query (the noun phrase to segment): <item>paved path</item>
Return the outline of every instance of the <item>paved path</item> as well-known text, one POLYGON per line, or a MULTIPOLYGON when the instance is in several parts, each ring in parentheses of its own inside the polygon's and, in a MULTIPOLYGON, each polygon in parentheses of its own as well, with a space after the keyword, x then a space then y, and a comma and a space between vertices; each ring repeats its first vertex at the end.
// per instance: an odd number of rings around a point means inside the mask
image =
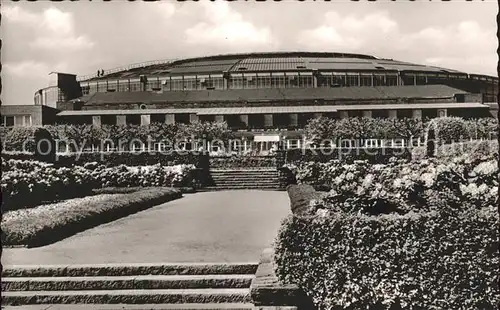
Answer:
POLYGON ((127 217, 83 232, 48 246, 30 249, 4 249, 1 262, 5 265, 35 264, 138 263, 177 262, 244 262, 257 261, 263 249, 271 245, 277 233, 281 221, 290 211, 287 192, 242 190, 236 191, 210 192, 187 194, 183 198, 163 204, 127 217))

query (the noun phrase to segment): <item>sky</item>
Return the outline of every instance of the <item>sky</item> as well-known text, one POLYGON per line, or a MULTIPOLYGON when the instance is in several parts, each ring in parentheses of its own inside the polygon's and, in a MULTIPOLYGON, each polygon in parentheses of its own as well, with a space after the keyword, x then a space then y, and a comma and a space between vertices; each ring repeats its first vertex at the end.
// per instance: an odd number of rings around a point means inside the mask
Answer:
POLYGON ((214 2, 206 0, 182 2, 167 0, 156 2, 128 2, 119 0, 111 2, 91 2, 85 1, 52 3, 47 1, 29 2, 2 2, 0 36, 3 40, 1 53, 2 69, 2 104, 33 104, 34 91, 49 85, 49 73, 53 71, 86 75, 95 73, 99 69, 109 69, 152 60, 171 59, 229 53, 284 51, 352 52, 482 74, 497 76, 497 54, 496 19, 498 5, 496 0, 472 1, 459 0, 448 2, 418 0, 413 2, 401 1, 354 2, 343 0, 328 2, 311 0, 302 2, 291 0, 259 2, 251 1, 228 2, 220 0, 214 2))

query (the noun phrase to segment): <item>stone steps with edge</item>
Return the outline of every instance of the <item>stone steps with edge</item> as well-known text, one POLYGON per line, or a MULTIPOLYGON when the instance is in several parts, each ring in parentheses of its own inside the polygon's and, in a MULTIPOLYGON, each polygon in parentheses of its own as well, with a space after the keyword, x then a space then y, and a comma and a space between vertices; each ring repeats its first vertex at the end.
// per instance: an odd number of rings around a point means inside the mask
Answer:
POLYGON ((207 288, 249 288, 254 275, 169 275, 165 276, 161 275, 140 275, 138 276, 108 276, 86 277, 28 277, 2 278, 2 291, 44 291, 89 290, 114 290, 118 289, 122 290, 133 289, 184 289, 207 288))
POLYGON ((90 304, 94 303, 99 304, 169 304, 210 303, 252 303, 249 288, 244 289, 166 289, 144 290, 115 290, 69 291, 11 291, 2 293, 2 305, 50 304, 90 304))
POLYGON ((2 278, 7 277, 64 277, 68 276, 72 277, 81 276, 119 276, 142 275, 215 275, 225 274, 227 275, 244 274, 255 274, 258 264, 254 262, 246 262, 242 263, 141 263, 119 264, 85 264, 63 265, 3 265, 2 278))
POLYGON ((297 310, 297 307, 291 306, 255 306, 250 303, 211 303, 199 304, 193 303, 191 304, 110 304, 59 304, 30 305, 18 306, 8 306, 2 307, 2 310, 204 310, 202 309, 211 310, 280 310, 297 310))

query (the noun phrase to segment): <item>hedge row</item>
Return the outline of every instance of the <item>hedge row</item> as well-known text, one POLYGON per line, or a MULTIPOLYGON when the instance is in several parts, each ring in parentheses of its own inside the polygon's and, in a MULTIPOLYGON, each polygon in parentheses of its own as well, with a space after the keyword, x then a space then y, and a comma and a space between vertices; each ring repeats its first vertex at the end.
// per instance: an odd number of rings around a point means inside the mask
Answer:
MULTIPOLYGON (((115 147, 121 145, 128 147, 132 141, 148 143, 148 141, 157 142, 165 141, 169 144, 188 139, 200 139, 204 138, 208 141, 217 139, 225 141, 233 136, 231 130, 229 130, 225 122, 203 122, 205 123, 187 124, 175 124, 155 123, 147 126, 125 125, 127 126, 107 125, 103 125, 99 127, 88 125, 55 125, 43 126, 56 140, 67 142, 73 151, 77 151, 93 145, 98 146, 105 141, 115 147)), ((10 151, 26 151, 33 152, 35 148, 34 139, 34 134, 37 127, 17 127, 8 129, 0 128, 0 136, 4 149, 10 151)))
POLYGON ((453 141, 457 141, 463 139, 488 139, 495 138, 490 135, 498 133, 498 120, 494 118, 466 119, 455 117, 445 117, 421 120, 409 118, 401 119, 392 119, 366 118, 361 118, 334 119, 326 118, 311 119, 305 128, 306 136, 314 141, 318 144, 323 140, 328 139, 358 139, 362 138, 395 139, 424 138, 430 123, 433 123, 432 127, 435 131, 437 138, 441 139, 447 143, 453 141))
POLYGON ((96 163, 88 163, 84 166, 58 167, 50 164, 34 161, 2 160, 2 212, 23 208, 31 207, 46 203, 91 195, 93 190, 104 187, 144 187, 153 186, 176 187, 196 187, 195 180, 194 166, 190 165, 160 166, 162 165, 131 167, 122 165, 108 168, 96 163))
POLYGON ((275 251, 276 272, 283 282, 298 284, 320 309, 497 309, 500 299, 497 285, 499 260, 497 251, 499 216, 496 206, 479 209, 472 208, 460 213, 450 214, 436 212, 397 214, 375 216, 335 213, 312 218, 292 215, 284 221, 277 239, 275 251))
POLYGON ((177 189, 165 188, 146 188, 142 190, 123 194, 104 194, 82 198, 77 198, 54 204, 44 205, 29 209, 11 211, 2 215, 2 244, 7 245, 16 245, 39 246, 44 245, 58 241, 81 231, 115 220, 128 215, 183 196, 177 189))
POLYGON ((276 168, 277 165, 275 156, 243 156, 233 155, 231 156, 210 156, 210 168, 219 169, 245 168, 249 169, 254 168, 276 168))
POLYGON ((282 151, 278 151, 282 160, 281 165, 286 164, 292 164, 304 162, 327 162, 333 160, 340 160, 344 162, 352 162, 356 160, 366 160, 371 163, 382 163, 387 162, 394 157, 405 159, 411 159, 411 150, 406 148, 333 148, 331 149, 293 149, 282 151))

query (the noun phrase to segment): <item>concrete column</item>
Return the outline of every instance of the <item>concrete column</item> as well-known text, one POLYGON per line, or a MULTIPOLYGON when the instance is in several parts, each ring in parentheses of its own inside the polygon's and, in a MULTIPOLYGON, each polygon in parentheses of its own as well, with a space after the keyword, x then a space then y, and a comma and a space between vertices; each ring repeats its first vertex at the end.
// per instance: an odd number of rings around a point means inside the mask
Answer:
POLYGON ((125 126, 126 124, 126 115, 117 115, 116 118, 116 124, 120 126, 125 126))
POLYGON ((239 116, 241 122, 245 124, 245 127, 248 127, 249 123, 249 122, 248 118, 249 120, 248 114, 243 114, 239 116))
POLYGON ((165 117, 165 123, 168 124, 175 124, 175 115, 173 114, 166 114, 165 117))
POLYGON ((224 116, 222 115, 215 115, 215 121, 218 122, 223 122, 224 120, 224 116))
POLYGON ((349 115, 348 111, 339 111, 339 115, 341 119, 348 118, 349 116, 349 115))
POLYGON ((101 116, 99 115, 96 115, 92 116, 92 122, 93 126, 100 127, 101 125, 101 116))
POLYGON ((447 115, 447 109, 438 109, 437 112, 437 116, 440 117, 446 117, 447 115))
POLYGON ((296 113, 293 113, 289 114, 289 125, 292 127, 297 127, 298 125, 298 114, 296 113))
POLYGON ((314 113, 313 116, 314 114, 314 118, 318 118, 322 117, 323 114, 321 113, 314 113))
POLYGON ((391 119, 396 119, 397 117, 397 110, 389 110, 388 112, 390 120, 391 119))
POLYGON ((274 125, 273 122, 273 114, 265 114, 264 117, 264 126, 267 127, 272 127, 274 125))
POLYGON ((229 76, 225 77, 223 77, 223 89, 228 89, 229 87, 229 76))
POLYGON ((190 120, 190 123, 197 123, 199 120, 199 116, 197 114, 193 113, 192 112, 189 116, 190 120))
POLYGON ((412 111, 412 118, 421 119, 422 119, 422 110, 420 109, 415 109, 413 110, 412 111))
POLYGON ((148 125, 150 124, 150 115, 141 115, 141 126, 148 125))
POLYGON ((367 117, 371 118, 372 116, 372 111, 370 110, 365 110, 362 115, 364 116, 362 117, 367 117))

